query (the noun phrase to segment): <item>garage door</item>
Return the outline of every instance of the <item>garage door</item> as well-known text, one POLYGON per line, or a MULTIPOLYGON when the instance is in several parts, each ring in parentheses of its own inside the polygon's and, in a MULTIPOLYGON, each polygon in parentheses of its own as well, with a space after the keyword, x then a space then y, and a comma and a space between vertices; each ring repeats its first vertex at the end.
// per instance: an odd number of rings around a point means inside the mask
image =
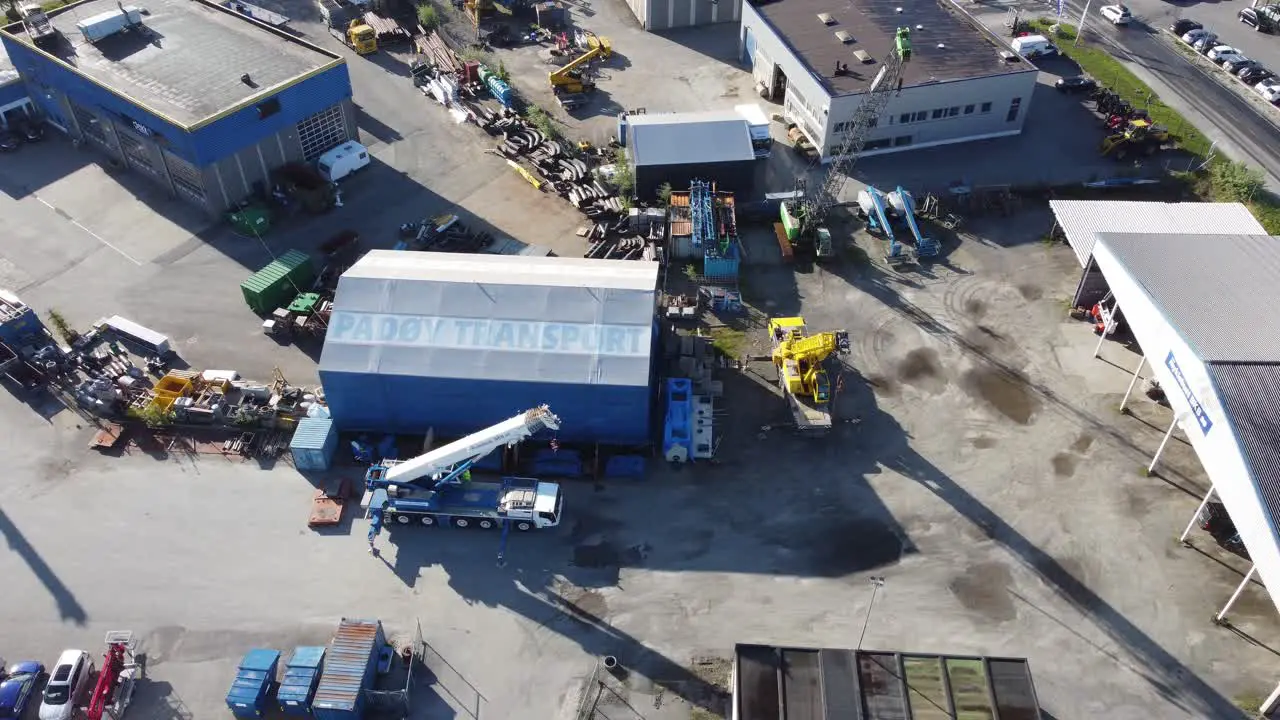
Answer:
POLYGON ((175 188, 184 198, 203 206, 206 201, 202 175, 193 165, 167 151, 162 149, 162 156, 167 167, 175 188))
POLYGON ((341 104, 338 104, 305 119, 297 125, 300 141, 306 160, 313 160, 326 151, 348 140, 346 125, 341 104))
POLYGON ((77 123, 85 137, 102 147, 111 149, 111 144, 105 134, 103 126, 93 114, 72 102, 71 107, 77 123))
POLYGON ((115 123, 116 134, 128 166, 133 169, 143 172, 156 178, 163 177, 160 169, 156 167, 148 142, 129 129, 125 128, 121 123, 115 123))

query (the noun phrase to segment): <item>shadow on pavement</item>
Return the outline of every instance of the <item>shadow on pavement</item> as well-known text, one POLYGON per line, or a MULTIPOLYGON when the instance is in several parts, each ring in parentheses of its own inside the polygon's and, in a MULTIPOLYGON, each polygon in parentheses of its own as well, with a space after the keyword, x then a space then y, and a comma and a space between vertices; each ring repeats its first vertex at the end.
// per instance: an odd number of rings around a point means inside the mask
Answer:
POLYGON ((61 580, 4 512, 0 509, 0 533, 5 539, 10 550, 22 559, 45 587, 53 598, 64 621, 70 621, 79 626, 84 626, 88 619, 87 613, 79 603, 70 589, 65 586, 61 580))

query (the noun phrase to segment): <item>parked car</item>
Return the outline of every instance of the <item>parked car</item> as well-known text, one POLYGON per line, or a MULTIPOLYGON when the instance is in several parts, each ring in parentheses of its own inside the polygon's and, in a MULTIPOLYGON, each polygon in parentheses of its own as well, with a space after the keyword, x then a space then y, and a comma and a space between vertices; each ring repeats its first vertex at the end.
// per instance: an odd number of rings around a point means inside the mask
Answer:
POLYGON ((1241 55, 1241 51, 1234 47, 1227 45, 1218 45, 1211 48, 1206 54, 1209 60, 1213 61, 1220 64, 1225 56, 1232 55, 1241 55))
POLYGON ((1203 25, 1196 21, 1186 18, 1177 18, 1168 29, 1176 36, 1181 37, 1194 30, 1202 29, 1203 25))
POLYGON ((1241 55, 1233 56, 1229 55, 1224 58, 1220 58, 1220 63, 1226 72, 1233 74, 1253 61, 1245 56, 1241 55))
POLYGON ((1072 93, 1092 92, 1097 86, 1097 82, 1091 78, 1084 76, 1075 76, 1071 77, 1061 78, 1055 82, 1055 88, 1061 92, 1072 93))
POLYGON ((1260 82, 1266 80, 1276 77, 1275 73, 1265 68, 1258 67, 1254 68, 1248 68, 1240 72, 1239 77, 1241 81, 1248 85, 1255 85, 1260 82))
POLYGON ((1272 5, 1255 8, 1251 7, 1242 9, 1237 13, 1238 20, 1260 32, 1275 32, 1280 26, 1280 10, 1272 5))
POLYGON ((4 668, 3 660, 0 660, 0 718, 22 718, 25 710, 36 695, 36 688, 45 671, 44 666, 37 661, 21 661, 4 668))
POLYGON ((29 119, 19 120, 12 124, 12 131, 22 140, 26 142, 37 142, 43 139, 44 135, 44 129, 42 124, 29 119))
POLYGON ((1217 35, 1211 32, 1207 34, 1199 37, 1195 41, 1190 44, 1197 53, 1204 54, 1219 44, 1219 39, 1217 35))
POLYGON ((20 146, 20 141, 12 134, 6 131, 0 130, 0 152, 12 152, 18 150, 20 146))
POLYGON ((1132 19, 1131 11, 1125 6, 1121 4, 1105 5, 1100 8, 1099 13, 1106 19, 1115 25, 1128 25, 1132 19))
POLYGON ((1202 38, 1208 36, 1217 37, 1215 33, 1203 27, 1189 31, 1181 36, 1182 41, 1190 45, 1193 44, 1202 38))
POLYGON ((1280 82, 1275 79, 1267 79, 1254 86, 1255 91, 1259 93, 1263 98, 1269 102, 1276 103, 1280 98, 1280 82))
POLYGON ((1238 76, 1245 71, 1250 69, 1261 68, 1262 64, 1256 60, 1250 59, 1246 62, 1230 68, 1227 70, 1232 74, 1238 76))
POLYGON ((72 720, 79 701, 84 697, 90 686, 94 665, 88 653, 81 650, 67 649, 59 656, 43 693, 42 702, 39 709, 39 720, 72 720))

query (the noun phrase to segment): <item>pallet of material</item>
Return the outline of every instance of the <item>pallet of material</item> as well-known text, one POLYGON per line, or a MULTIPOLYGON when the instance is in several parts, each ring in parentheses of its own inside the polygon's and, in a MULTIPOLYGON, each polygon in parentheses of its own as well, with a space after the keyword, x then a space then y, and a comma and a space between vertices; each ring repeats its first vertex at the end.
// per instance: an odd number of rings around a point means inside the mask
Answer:
POLYGON ((792 262, 794 258, 794 250, 792 244, 788 238, 785 226, 780 222, 774 224, 774 228, 783 262, 788 263, 792 262))
POLYGON ((113 448, 119 445, 125 431, 123 427, 116 423, 108 423, 98 430, 91 441, 89 447, 94 449, 105 450, 113 448))
POLYGON ((379 42, 388 42, 409 39, 409 35, 403 27, 396 20, 384 17, 374 12, 366 12, 363 17, 364 22, 376 32, 379 42))
POLYGON ((332 491, 317 489, 313 497, 308 524, 312 528, 338 525, 341 521, 343 512, 349 492, 348 480, 344 478, 340 480, 336 488, 332 491))

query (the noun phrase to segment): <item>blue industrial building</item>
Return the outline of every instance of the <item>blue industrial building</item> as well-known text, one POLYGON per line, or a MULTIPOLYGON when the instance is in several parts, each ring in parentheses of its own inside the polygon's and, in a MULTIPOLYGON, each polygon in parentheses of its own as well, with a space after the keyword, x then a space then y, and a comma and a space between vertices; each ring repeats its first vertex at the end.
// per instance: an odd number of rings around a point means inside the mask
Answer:
POLYGON ((320 363, 320 376, 333 420, 340 429, 400 433, 424 433, 431 427, 439 437, 461 436, 545 403, 564 421, 557 435, 561 440, 614 444, 647 444, 651 437, 650 411, 653 395, 657 262, 375 250, 365 255, 341 277, 320 363))
POLYGON ((49 13, 56 37, 36 45, 21 22, 5 27, 0 38, 25 87, 27 97, 48 123, 112 157, 118 164, 152 180, 175 196, 216 215, 254 192, 257 182, 267 186, 270 171, 290 161, 309 160, 356 135, 349 71, 342 57, 206 0, 149 0, 141 14, 112 0, 81 0, 49 13), (123 29, 101 38, 84 26, 113 13, 124 15, 123 29))

